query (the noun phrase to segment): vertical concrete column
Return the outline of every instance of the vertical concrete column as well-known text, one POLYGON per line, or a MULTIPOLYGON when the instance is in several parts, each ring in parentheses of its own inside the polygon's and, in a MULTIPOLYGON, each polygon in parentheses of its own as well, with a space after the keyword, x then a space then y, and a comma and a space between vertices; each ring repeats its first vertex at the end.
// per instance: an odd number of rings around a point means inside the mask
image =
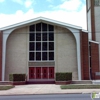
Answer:
POLYGON ((6 45, 8 37, 14 29, 11 29, 3 31, 3 39, 2 52, 2 81, 5 81, 5 69, 6 57, 6 45))
POLYGON ((3 38, 2 34, 3 36, 3 32, 1 30, 0 33, 0 82, 2 79, 2 39, 3 41, 2 37, 3 38))
POLYGON ((80 29, 77 30, 72 28, 68 28, 73 34, 75 38, 76 42, 76 47, 77 45, 76 49, 77 47, 77 59, 78 73, 78 80, 81 80, 81 57, 80 44, 80 29))
POLYGON ((6 57, 6 43, 8 36, 8 34, 3 34, 3 46, 2 59, 2 81, 6 80, 5 79, 5 69, 6 57))
POLYGON ((81 80, 81 61, 80 58, 81 60, 81 56, 80 53, 81 55, 80 48, 80 32, 76 33, 75 31, 74 35, 76 38, 77 50, 77 59, 78 71, 78 79, 81 80))

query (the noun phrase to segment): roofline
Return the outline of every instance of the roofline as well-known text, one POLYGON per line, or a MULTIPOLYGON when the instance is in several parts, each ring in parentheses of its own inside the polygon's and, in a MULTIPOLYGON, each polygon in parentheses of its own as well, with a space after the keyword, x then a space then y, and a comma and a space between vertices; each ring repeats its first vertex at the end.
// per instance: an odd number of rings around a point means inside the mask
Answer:
POLYGON ((32 23, 32 22, 39 21, 45 21, 49 22, 60 25, 69 27, 77 29, 81 29, 83 28, 75 25, 72 25, 64 22, 56 21, 58 20, 53 20, 48 18, 42 17, 38 17, 33 19, 32 19, 21 22, 14 24, 4 27, 0 28, 1 31, 13 28, 21 26, 32 23))
POLYGON ((88 31, 83 29, 82 30, 82 31, 88 33, 88 31))
POLYGON ((91 40, 88 41, 94 43, 99 44, 99 42, 91 40))

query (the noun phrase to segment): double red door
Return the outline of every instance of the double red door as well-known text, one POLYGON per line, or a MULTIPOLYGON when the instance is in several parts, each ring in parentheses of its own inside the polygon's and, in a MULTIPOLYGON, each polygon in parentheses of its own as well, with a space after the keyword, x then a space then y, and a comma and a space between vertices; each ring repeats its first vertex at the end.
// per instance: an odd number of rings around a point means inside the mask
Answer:
POLYGON ((54 67, 29 67, 29 79, 54 79, 54 67))

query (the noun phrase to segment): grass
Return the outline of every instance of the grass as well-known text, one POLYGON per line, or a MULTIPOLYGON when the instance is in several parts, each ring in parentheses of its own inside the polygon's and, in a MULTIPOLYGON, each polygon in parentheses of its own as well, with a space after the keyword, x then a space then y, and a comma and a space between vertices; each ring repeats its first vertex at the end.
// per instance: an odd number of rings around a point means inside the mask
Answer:
POLYGON ((8 90, 12 88, 14 88, 14 86, 12 85, 0 85, 0 90, 8 90))
POLYGON ((63 89, 100 89, 100 85, 94 85, 90 84, 92 85, 61 85, 60 88, 63 89))

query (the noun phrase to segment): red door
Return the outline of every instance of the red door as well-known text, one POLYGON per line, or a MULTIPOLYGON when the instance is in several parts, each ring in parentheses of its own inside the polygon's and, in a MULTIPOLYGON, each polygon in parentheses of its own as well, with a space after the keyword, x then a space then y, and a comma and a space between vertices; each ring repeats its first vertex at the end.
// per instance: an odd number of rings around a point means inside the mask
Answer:
POLYGON ((54 67, 49 67, 49 79, 54 79, 54 67))
POLYGON ((54 67, 29 67, 29 79, 54 79, 54 67), (48 75, 49 75, 49 76, 48 77, 48 75))
POLYGON ((34 67, 30 67, 29 70, 29 79, 34 79, 35 77, 35 69, 34 71, 35 68, 34 67))
POLYGON ((36 79, 41 79, 41 67, 37 67, 36 70, 36 79))
POLYGON ((48 67, 43 67, 42 70, 42 78, 44 79, 48 79, 48 67))

